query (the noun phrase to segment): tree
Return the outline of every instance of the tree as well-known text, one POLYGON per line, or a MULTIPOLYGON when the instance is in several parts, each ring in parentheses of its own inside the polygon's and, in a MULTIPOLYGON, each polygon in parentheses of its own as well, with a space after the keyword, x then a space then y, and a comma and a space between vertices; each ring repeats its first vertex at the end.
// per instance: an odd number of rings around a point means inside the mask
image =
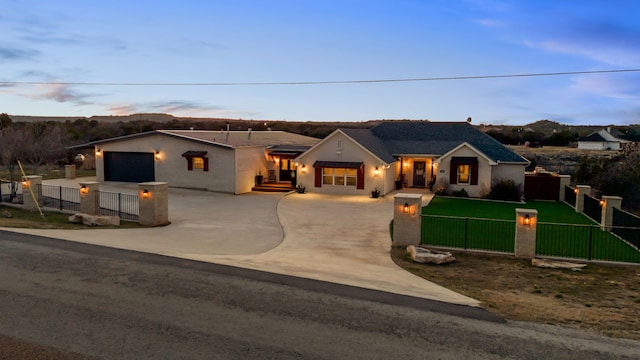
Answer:
POLYGON ((0 130, 11 126, 13 122, 11 118, 8 114, 4 113, 1 113, 0 116, 0 130))

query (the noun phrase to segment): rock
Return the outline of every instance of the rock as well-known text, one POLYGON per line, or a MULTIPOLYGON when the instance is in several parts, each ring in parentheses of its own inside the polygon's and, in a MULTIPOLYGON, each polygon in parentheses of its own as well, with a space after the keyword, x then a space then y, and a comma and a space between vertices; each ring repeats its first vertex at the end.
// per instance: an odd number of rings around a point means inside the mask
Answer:
POLYGON ((411 245, 407 247, 407 251, 410 255, 412 261, 420 263, 424 263, 441 264, 447 263, 455 261, 455 257, 449 252, 444 252, 426 249, 426 248, 411 245))
POLYGON ((587 266, 587 264, 581 264, 562 261, 549 260, 545 259, 538 259, 534 258, 531 260, 532 266, 544 268, 565 269, 569 269, 575 271, 579 271, 583 268, 587 266))
POLYGON ((2 213, 2 217, 5 218, 12 218, 12 214, 9 211, 5 210, 2 213))
POLYGON ((120 226, 120 216, 104 216, 92 215, 81 213, 77 213, 70 216, 68 220, 72 223, 81 223, 88 226, 120 226))

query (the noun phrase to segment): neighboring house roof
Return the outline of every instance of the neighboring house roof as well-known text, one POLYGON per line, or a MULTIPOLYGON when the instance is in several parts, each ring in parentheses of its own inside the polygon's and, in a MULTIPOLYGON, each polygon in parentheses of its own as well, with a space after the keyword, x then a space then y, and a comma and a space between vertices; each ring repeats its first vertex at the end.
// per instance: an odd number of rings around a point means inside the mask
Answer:
POLYGON ((148 132, 124 136, 101 140, 69 147, 69 149, 85 148, 88 146, 93 146, 113 142, 123 141, 138 138, 160 134, 161 135, 175 137, 190 141, 228 148, 232 148, 258 146, 268 147, 281 146, 289 146, 295 149, 308 148, 320 141, 319 139, 297 134, 281 131, 212 131, 190 130, 156 130, 148 132))
MULTIPOLYGON (((591 133, 584 137, 580 137, 578 141, 589 142, 618 142, 625 143, 630 141, 619 138, 615 136, 610 132, 605 129, 601 129, 591 133)), ((616 130, 616 134, 623 134, 616 130)))
POLYGON ((395 161, 396 157, 409 156, 428 156, 439 157, 466 143, 494 162, 519 163, 525 164, 529 162, 491 137, 465 122, 441 122, 408 121, 404 122, 384 122, 370 129, 339 129, 384 161, 389 163, 395 161))

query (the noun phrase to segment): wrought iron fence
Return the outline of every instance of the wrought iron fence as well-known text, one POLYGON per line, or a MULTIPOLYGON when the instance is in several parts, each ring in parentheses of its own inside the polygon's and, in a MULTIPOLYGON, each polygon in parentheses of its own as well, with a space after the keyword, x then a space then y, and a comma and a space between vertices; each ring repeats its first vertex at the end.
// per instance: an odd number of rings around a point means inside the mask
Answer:
POLYGON ((80 211, 80 199, 79 190, 76 188, 72 188, 50 185, 45 185, 41 184, 36 187, 37 197, 40 204, 44 207, 54 208, 62 211, 66 210, 71 211, 80 211))
POLYGON ((514 253, 515 226, 515 220, 507 220, 485 219, 431 215, 422 215, 422 244, 437 246, 498 252, 514 253))
POLYGON ((620 209, 613 208, 613 226, 611 230, 614 233, 632 244, 637 248, 640 248, 640 217, 634 215, 620 209))
POLYGON ((16 181, 0 180, 0 203, 4 202, 18 204, 23 204, 23 193, 22 184, 20 181, 16 181))
POLYGON ((640 263, 640 251, 635 247, 614 234, 604 230, 597 225, 560 224, 539 222, 537 226, 536 249, 536 255, 541 256, 559 257, 577 259, 640 263))
POLYGON ((133 195, 120 193, 116 193, 100 191, 95 191, 96 203, 99 204, 99 211, 100 215, 117 216, 124 220, 138 220, 139 212, 139 200, 137 195, 133 195))
POLYGON ((601 222, 601 218, 602 210, 600 204, 600 200, 596 198, 586 195, 588 196, 584 196, 584 208, 583 210, 584 214, 596 222, 601 222))
POLYGON ((576 196, 574 188, 573 188, 569 186, 565 186, 565 188, 564 201, 570 205, 575 208, 576 200, 576 196))

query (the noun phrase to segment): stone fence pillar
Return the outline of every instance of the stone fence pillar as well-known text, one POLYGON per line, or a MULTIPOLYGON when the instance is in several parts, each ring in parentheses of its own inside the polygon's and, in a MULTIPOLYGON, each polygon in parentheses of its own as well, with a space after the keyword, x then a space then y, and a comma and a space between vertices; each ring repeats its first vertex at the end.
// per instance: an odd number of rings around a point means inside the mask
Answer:
POLYGON ((75 179, 76 177, 76 165, 65 165, 65 179, 75 179))
POLYGON ((561 202, 565 200, 565 195, 566 187, 570 185, 571 177, 570 175, 559 175, 560 179, 559 199, 557 200, 561 202))
POLYGON ((577 190, 576 197, 575 212, 579 213, 583 213, 584 209, 584 196, 590 195, 591 187, 587 185, 577 185, 576 188, 577 190))
POLYGON ((516 258, 528 258, 530 259, 535 257, 536 245, 537 223, 538 212, 534 209, 528 209, 516 208, 516 227, 515 236, 514 253, 516 258))
POLYGON ((164 182, 146 182, 138 184, 139 212, 138 224, 145 226, 160 226, 170 224, 168 217, 168 183, 164 182))
POLYGON ((100 183, 96 181, 89 181, 85 182, 79 182, 80 204, 80 212, 91 215, 99 215, 100 204, 100 200, 98 195, 99 187, 100 183))
POLYGON ((38 192, 41 187, 42 181, 42 176, 34 175, 24 177, 22 182, 23 202, 23 208, 27 210, 35 210, 39 208, 39 202, 40 197, 38 192))
POLYGON ((601 225, 601 229, 605 231, 610 231, 613 224, 613 208, 621 209, 622 198, 618 196, 602 196, 602 206, 601 225))
POLYGON ((422 207, 422 194, 410 194, 402 193, 394 195, 394 213, 393 236, 393 246, 399 246, 418 245, 421 243, 422 207))

